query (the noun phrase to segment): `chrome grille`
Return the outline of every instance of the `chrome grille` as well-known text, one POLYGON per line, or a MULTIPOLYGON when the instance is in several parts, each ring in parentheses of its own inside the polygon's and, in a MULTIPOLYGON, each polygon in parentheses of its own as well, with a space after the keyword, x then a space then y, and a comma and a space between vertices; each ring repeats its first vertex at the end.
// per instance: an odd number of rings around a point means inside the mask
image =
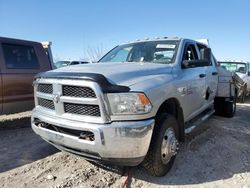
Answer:
POLYGON ((53 88, 52 84, 38 84, 38 88, 37 89, 39 92, 51 94, 53 93, 53 88))
POLYGON ((99 117, 101 116, 100 110, 98 105, 94 105, 78 104, 68 103, 64 103, 64 110, 66 113, 70 113, 74 114, 83 115, 99 117))
POLYGON ((79 97, 86 98, 96 98, 95 92, 90 88, 89 87, 73 86, 64 85, 62 86, 63 88, 63 96, 79 97))
POLYGON ((110 122, 109 116, 103 115, 108 113, 103 100, 104 98, 102 91, 98 83, 87 80, 69 79, 46 78, 42 78, 37 81, 35 89, 35 102, 38 108, 37 109, 45 113, 51 113, 54 115, 60 116, 67 119, 87 122, 92 123, 106 123, 110 122))
POLYGON ((55 109, 54 104, 52 100, 48 100, 43 98, 39 98, 38 96, 37 101, 38 99, 38 105, 46 108, 54 110, 55 109))

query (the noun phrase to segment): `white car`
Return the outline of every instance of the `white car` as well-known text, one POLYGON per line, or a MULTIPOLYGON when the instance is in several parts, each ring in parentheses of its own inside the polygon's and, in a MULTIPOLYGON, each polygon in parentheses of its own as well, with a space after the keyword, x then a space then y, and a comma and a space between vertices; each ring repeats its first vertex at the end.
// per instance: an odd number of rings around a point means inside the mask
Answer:
POLYGON ((67 66, 74 65, 84 64, 93 63, 89 60, 64 60, 60 61, 57 61, 55 64, 56 67, 59 68, 67 66))
POLYGON ((249 62, 241 61, 219 61, 220 66, 223 68, 232 72, 234 72, 241 78, 243 82, 241 87, 242 92, 238 93, 239 94, 238 97, 239 102, 244 103, 245 101, 245 97, 250 94, 250 64, 249 62))

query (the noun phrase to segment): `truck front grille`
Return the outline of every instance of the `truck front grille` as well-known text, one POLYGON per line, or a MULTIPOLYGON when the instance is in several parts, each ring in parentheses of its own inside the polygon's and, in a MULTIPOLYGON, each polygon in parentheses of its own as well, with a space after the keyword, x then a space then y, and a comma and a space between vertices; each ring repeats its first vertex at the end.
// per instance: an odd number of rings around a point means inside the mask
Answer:
POLYGON ((53 88, 52 84, 38 84, 38 86, 37 90, 42 93, 52 94, 53 92, 53 88))
POLYGON ((37 109, 49 114, 54 115, 71 120, 75 120, 87 122, 92 123, 106 123, 110 122, 107 111, 104 101, 104 96, 100 87, 98 83, 87 80, 70 79, 66 78, 65 79, 51 78, 42 78, 37 81, 35 87, 35 101, 38 108, 37 109))
POLYGON ((39 98, 38 96, 37 101, 38 99, 38 105, 43 107, 46 108, 54 110, 55 109, 54 104, 52 100, 48 100, 43 98, 39 98))
POLYGON ((96 98, 96 94, 95 93, 91 88, 87 87, 73 86, 63 85, 63 96, 79 97, 86 98, 96 98))
POLYGON ((78 104, 68 103, 64 103, 64 111, 67 113, 82 115, 92 116, 99 117, 101 116, 100 110, 98 105, 94 105, 78 104))

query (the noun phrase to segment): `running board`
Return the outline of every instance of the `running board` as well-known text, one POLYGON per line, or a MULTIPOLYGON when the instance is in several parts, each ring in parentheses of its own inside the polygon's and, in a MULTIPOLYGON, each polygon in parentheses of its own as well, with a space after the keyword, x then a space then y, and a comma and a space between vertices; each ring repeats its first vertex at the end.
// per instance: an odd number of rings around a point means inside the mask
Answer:
POLYGON ((199 115, 197 119, 194 120, 196 121, 192 121, 189 123, 187 123, 187 127, 188 126, 185 130, 185 134, 187 134, 191 132, 203 122, 209 118, 211 116, 212 116, 215 111, 216 110, 212 109, 206 112, 204 113, 206 114, 202 113, 203 114, 199 115))

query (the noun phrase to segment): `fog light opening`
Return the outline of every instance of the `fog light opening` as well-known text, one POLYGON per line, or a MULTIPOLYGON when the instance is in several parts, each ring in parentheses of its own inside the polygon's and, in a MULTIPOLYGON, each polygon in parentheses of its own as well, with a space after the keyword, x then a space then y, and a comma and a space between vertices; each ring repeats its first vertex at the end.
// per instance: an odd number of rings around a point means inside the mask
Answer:
POLYGON ((85 140, 92 141, 96 140, 95 139, 94 133, 86 131, 82 132, 81 131, 79 138, 85 140))
POLYGON ((36 126, 45 128, 49 125, 48 124, 36 118, 35 118, 33 122, 36 126))

